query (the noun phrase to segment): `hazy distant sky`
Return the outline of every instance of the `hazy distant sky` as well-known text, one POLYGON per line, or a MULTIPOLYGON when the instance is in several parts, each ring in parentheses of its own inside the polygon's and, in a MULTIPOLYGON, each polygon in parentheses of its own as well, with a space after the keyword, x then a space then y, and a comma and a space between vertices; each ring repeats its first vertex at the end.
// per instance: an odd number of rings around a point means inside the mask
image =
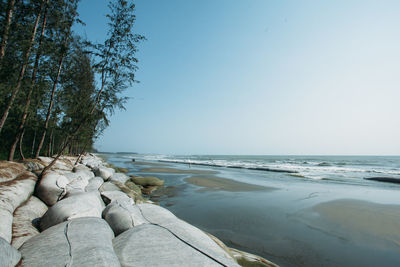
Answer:
MULTIPOLYGON (((335 0, 329 1, 215 0, 136 0, 136 31, 146 36, 148 40, 140 45, 138 79, 141 83, 128 90, 126 95, 134 98, 127 103, 127 111, 118 112, 111 118, 111 125, 97 142, 96 147, 103 151, 132 151, 146 153, 185 154, 366 154, 400 154, 400 1, 335 0)), ((86 33, 89 38, 101 40, 103 36, 107 0, 83 0, 80 7, 80 13, 87 24, 86 33)))

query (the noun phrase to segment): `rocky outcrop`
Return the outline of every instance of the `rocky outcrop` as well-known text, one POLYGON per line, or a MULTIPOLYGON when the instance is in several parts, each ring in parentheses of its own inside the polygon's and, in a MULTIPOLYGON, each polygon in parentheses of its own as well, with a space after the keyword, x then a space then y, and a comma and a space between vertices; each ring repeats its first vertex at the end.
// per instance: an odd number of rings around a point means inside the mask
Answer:
POLYGON ((3 267, 11 267, 15 266, 20 262, 21 258, 21 253, 8 243, 7 241, 0 237, 0 266, 3 267))
POLYGON ((109 267, 120 266, 119 261, 114 252, 112 244, 112 240, 114 236, 113 232, 106 222, 100 218, 85 217, 87 218, 80 218, 58 224, 48 229, 24 243, 20 250, 22 255, 22 266, 100 266, 109 267))
POLYGON ((38 228, 40 218, 44 215, 48 208, 45 204, 36 197, 31 196, 27 202, 15 210, 14 215, 12 227, 12 246, 18 249, 25 241, 40 233, 39 232, 38 228))
POLYGON ((98 192, 86 192, 84 193, 76 194, 62 200, 58 202, 54 205, 45 213, 40 222, 40 227, 42 231, 50 227, 65 221, 77 218, 84 217, 97 217, 101 218, 101 215, 104 208, 104 204, 100 197, 98 192))

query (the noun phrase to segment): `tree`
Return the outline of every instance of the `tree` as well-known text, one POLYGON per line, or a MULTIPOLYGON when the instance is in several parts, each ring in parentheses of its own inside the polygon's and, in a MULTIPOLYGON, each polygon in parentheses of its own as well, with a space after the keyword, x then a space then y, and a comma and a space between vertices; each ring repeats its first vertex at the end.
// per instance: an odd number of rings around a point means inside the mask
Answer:
POLYGON ((23 78, 24 78, 25 71, 28 64, 30 54, 36 35, 37 30, 42 12, 44 8, 45 2, 45 0, 41 0, 40 7, 36 17, 36 19, 33 26, 31 37, 29 41, 23 57, 23 63, 20 70, 17 82, 14 88, 12 89, 11 96, 6 107, 0 120, 0 133, 9 114, 9 112, 13 104, 21 86, 23 78))
POLYGON ((35 157, 36 158, 38 157, 42 148, 46 135, 48 129, 49 123, 54 101, 55 91, 56 91, 63 64, 64 59, 68 52, 71 35, 71 29, 74 22, 76 18, 77 12, 77 5, 79 0, 71 0, 70 2, 66 2, 65 12, 64 14, 65 16, 61 24, 61 28, 58 34, 61 32, 62 33, 61 38, 60 48, 58 52, 59 58, 57 65, 57 70, 52 87, 50 99, 45 121, 42 135, 39 142, 35 157))
POLYGON ((45 4, 45 8, 43 14, 43 19, 41 29, 41 33, 39 38, 37 51, 36 54, 35 61, 32 73, 31 82, 29 90, 27 96, 20 124, 18 128, 18 131, 11 146, 8 158, 9 161, 13 160, 16 147, 20 140, 20 154, 23 159, 24 157, 22 151, 22 142, 24 130, 25 123, 27 119, 33 91, 35 87, 38 69, 39 67, 39 62, 41 55, 41 50, 45 32, 47 21, 47 13, 49 0, 47 0, 45 4))
POLYGON ((42 174, 51 168, 84 126, 89 127, 98 115, 103 112, 111 114, 115 107, 122 108, 126 99, 118 95, 135 82, 135 74, 138 61, 135 55, 137 51, 137 43, 146 39, 141 35, 133 33, 133 26, 136 18, 134 12, 135 6, 132 1, 122 0, 111 0, 109 6, 111 12, 107 16, 109 29, 107 38, 103 44, 94 44, 86 41, 86 44, 89 48, 87 53, 91 54, 95 62, 94 69, 99 76, 100 83, 100 87, 95 97, 91 108, 89 112, 83 115, 72 132, 67 138, 63 146, 54 159, 47 167, 43 169, 42 174))
POLYGON ((1 44, 0 45, 0 65, 1 67, 2 60, 5 54, 5 50, 6 48, 9 35, 9 31, 13 15, 14 6, 15 4, 15 0, 9 0, 8 2, 5 20, 3 31, 1 44))

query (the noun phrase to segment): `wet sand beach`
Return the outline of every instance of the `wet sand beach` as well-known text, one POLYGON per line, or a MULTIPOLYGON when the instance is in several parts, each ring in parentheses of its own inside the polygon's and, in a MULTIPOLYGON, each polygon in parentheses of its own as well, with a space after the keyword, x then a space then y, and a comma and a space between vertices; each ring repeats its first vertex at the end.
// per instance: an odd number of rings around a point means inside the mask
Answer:
POLYGON ((381 187, 366 186, 358 183, 339 183, 332 179, 311 180, 304 177, 281 173, 262 172, 242 169, 204 166, 190 167, 186 164, 170 163, 169 168, 163 167, 128 164, 133 175, 150 174, 165 180, 165 190, 173 188, 173 194, 157 192, 155 200, 182 219, 219 238, 229 246, 262 256, 282 266, 400 266, 400 208, 399 187, 377 184, 381 187))
POLYGON ((215 176, 194 176, 187 178, 185 178, 185 182, 204 188, 199 191, 210 190, 220 190, 234 192, 240 192, 261 191, 274 190, 274 188, 245 183, 232 180, 215 176))
POLYGON ((167 173, 186 174, 206 174, 204 175, 211 174, 216 174, 219 172, 215 171, 207 170, 191 169, 187 169, 167 168, 161 168, 154 167, 150 168, 144 168, 140 170, 140 172, 157 173, 167 173))

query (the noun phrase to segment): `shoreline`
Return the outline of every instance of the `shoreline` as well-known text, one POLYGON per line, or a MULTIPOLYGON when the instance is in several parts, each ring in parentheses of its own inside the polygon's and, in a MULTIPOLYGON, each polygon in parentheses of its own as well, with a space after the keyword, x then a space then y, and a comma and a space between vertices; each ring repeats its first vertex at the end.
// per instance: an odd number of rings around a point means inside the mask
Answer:
MULTIPOLYGON (((397 255, 400 250, 400 240, 396 231, 400 226, 390 223, 399 219, 391 217, 390 213, 400 213, 400 206, 396 196, 396 187, 389 187, 378 185, 377 189, 373 185, 363 186, 350 183, 346 184, 304 179, 300 177, 290 178, 291 173, 283 176, 261 172, 250 172, 241 169, 215 168, 207 166, 198 166, 202 171, 220 171, 215 175, 192 175, 188 173, 159 173, 158 175, 166 179, 168 185, 181 185, 182 189, 175 194, 160 200, 160 204, 166 206, 183 219, 217 236, 229 246, 244 250, 265 257, 282 266, 314 266, 320 264, 328 266, 346 266, 383 264, 387 266, 398 266, 400 259, 397 255), (212 181, 216 177, 256 185, 275 188, 275 190, 247 191, 224 190, 221 185, 212 181), (208 188, 202 184, 193 185, 190 181, 193 176, 198 178, 203 183, 210 184, 208 188), (335 255, 343 255, 340 259, 335 255), (368 219, 374 216, 379 218, 368 219)), ((171 163, 170 168, 189 170, 188 164, 171 163)), ((140 170, 143 166, 133 166, 131 170, 140 170)))
POLYGON ((72 165, 75 158, 65 157, 57 162, 50 171, 43 176, 39 184, 35 186, 36 176, 31 172, 38 172, 53 159, 42 157, 38 160, 27 160, 22 163, 0 163, 0 171, 9 178, 0 181, 0 200, 15 204, 12 212, 7 215, 11 220, 3 219, 0 225, 0 235, 1 257, 11 266, 20 265, 61 265, 68 264, 74 256, 74 264, 84 263, 99 266, 110 266, 140 264, 160 264, 164 265, 181 264, 189 261, 195 265, 207 265, 244 266, 278 266, 263 258, 246 252, 229 248, 217 238, 178 218, 172 213, 148 200, 141 194, 152 187, 160 187, 165 182, 155 177, 146 177, 130 176, 114 170, 129 171, 121 166, 110 165, 94 155, 85 155, 77 166, 72 165), (15 187, 15 183, 25 183, 25 178, 29 187, 19 189, 15 187), (82 257, 89 246, 94 254, 82 257), (149 254, 153 250, 165 251, 156 255, 149 254), (145 248, 134 240, 141 240, 146 244, 145 248), (12 237, 7 238, 7 233, 11 233, 12 227, 12 237), (86 236, 85 240, 76 237, 86 236), (19 194, 14 190, 22 190, 19 194), (175 247, 181 247, 178 251, 175 247))

